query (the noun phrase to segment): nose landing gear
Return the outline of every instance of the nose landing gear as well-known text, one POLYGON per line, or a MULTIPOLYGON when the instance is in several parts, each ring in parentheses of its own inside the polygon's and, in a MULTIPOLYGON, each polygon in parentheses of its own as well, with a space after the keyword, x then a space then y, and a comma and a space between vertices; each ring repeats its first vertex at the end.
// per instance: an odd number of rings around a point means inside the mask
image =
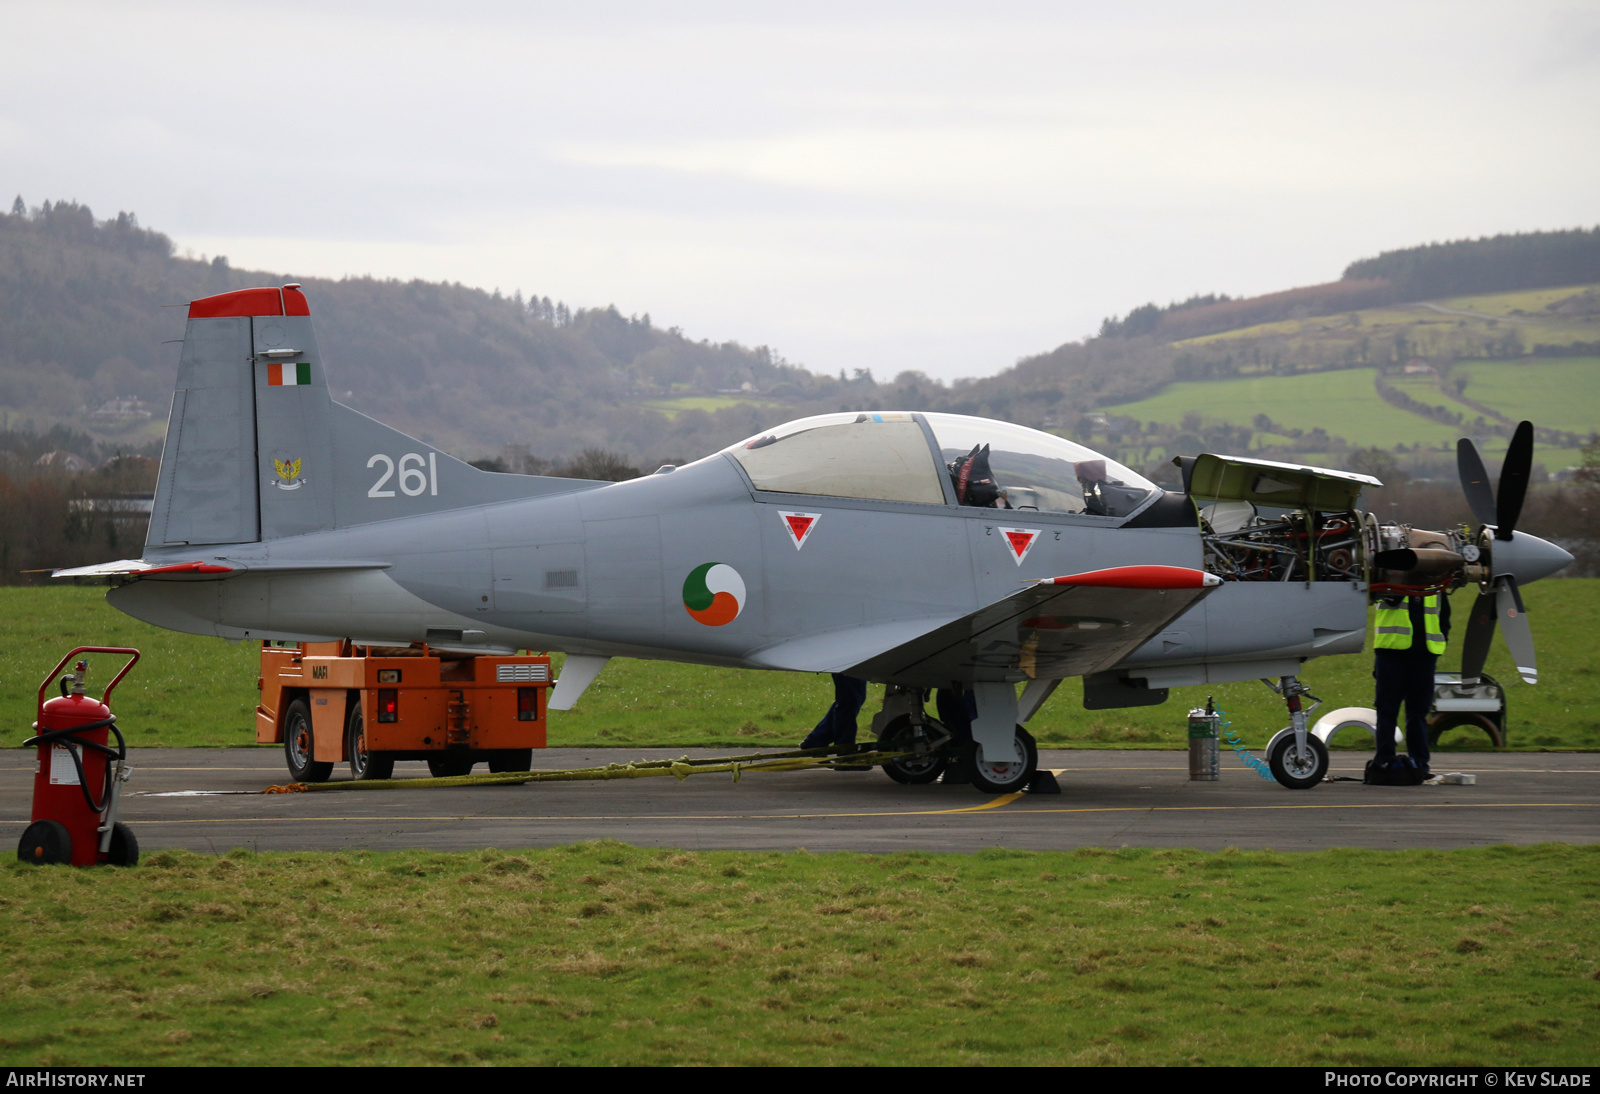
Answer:
POLYGON ((1321 705, 1322 701, 1311 693, 1309 688, 1294 676, 1281 676, 1279 684, 1263 677, 1262 683, 1284 698, 1292 723, 1273 737, 1267 748, 1268 763, 1275 780, 1289 789, 1308 789, 1324 781, 1329 767, 1329 753, 1324 742, 1308 730, 1307 716, 1321 705), (1310 707, 1302 707, 1302 696, 1311 699, 1310 707))

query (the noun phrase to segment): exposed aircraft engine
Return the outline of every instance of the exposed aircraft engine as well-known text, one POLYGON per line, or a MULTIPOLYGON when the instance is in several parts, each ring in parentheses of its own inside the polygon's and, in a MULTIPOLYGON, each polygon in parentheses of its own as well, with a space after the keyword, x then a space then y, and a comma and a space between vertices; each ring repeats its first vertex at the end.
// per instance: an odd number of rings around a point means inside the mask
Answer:
POLYGON ((1186 490, 1200 510, 1205 569, 1230 582, 1358 582, 1365 579, 1369 545, 1363 542, 1364 524, 1356 505, 1362 489, 1382 484, 1369 476, 1314 467, 1208 453, 1176 461, 1184 473, 1186 490))
POLYGON ((1472 560, 1482 557, 1471 545, 1471 537, 1464 530, 1434 531, 1391 522, 1380 523, 1369 517, 1365 544, 1372 561, 1372 591, 1376 594, 1411 595, 1459 586, 1468 580, 1480 580, 1474 574, 1481 566, 1472 560))
MULTIPOLYGON (((1328 513, 1296 511, 1276 519, 1251 515, 1242 526, 1223 532, 1207 518, 1204 537, 1206 570, 1232 581, 1356 581, 1362 577, 1360 520, 1355 512, 1328 513)), ((1218 513, 1218 523, 1226 525, 1226 514, 1218 513)))

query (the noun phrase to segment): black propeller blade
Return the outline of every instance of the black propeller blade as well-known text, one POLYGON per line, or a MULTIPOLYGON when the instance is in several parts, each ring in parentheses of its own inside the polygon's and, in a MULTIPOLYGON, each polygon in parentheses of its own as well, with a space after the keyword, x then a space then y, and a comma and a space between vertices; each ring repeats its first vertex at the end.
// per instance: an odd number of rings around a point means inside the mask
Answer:
POLYGON ((1531 422, 1523 421, 1516 428, 1503 463, 1497 493, 1496 522, 1497 526, 1495 537, 1503 542, 1512 539, 1516 523, 1521 511, 1527 490, 1533 457, 1534 434, 1531 422))
POLYGON ((1514 577, 1504 574, 1496 582, 1496 605, 1500 628, 1519 674, 1524 681, 1531 684, 1538 683, 1534 644, 1528 619, 1514 577))
POLYGON ((1490 650, 1497 624, 1497 594, 1493 589, 1479 593, 1470 613, 1463 642, 1461 676, 1464 681, 1476 680, 1480 676, 1490 650))
MULTIPOLYGON (((1491 490, 1482 460, 1470 438, 1458 440, 1458 471, 1468 504, 1481 524, 1495 526, 1495 540, 1511 543, 1528 489, 1534 446, 1533 424, 1523 420, 1515 430, 1503 462, 1497 490, 1491 490)), ((1501 571, 1490 584, 1483 585, 1471 611, 1463 643, 1462 679, 1475 681, 1481 673, 1498 624, 1522 678, 1531 684, 1538 680, 1531 631, 1514 575, 1501 571)))
POLYGON ((1497 514, 1493 494, 1483 462, 1473 442, 1468 438, 1460 438, 1458 442, 1458 469, 1462 487, 1470 508, 1480 524, 1489 525, 1497 522, 1497 514))

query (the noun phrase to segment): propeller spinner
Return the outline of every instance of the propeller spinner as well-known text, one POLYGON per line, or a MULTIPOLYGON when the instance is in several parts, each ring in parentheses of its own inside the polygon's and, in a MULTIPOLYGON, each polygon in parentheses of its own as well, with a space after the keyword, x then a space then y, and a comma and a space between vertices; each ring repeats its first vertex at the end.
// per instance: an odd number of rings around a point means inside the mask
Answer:
POLYGON ((1514 530, 1526 496, 1532 463, 1534 436, 1532 423, 1523 420, 1516 429, 1501 468, 1498 491, 1491 491, 1483 461, 1471 439, 1458 440, 1458 470, 1468 504, 1481 526, 1476 541, 1482 572, 1480 591, 1469 617, 1463 644, 1462 679, 1475 680, 1482 671, 1498 623, 1523 681, 1537 683, 1537 672, 1533 638, 1518 586, 1558 571, 1572 561, 1570 553, 1542 539, 1514 530))

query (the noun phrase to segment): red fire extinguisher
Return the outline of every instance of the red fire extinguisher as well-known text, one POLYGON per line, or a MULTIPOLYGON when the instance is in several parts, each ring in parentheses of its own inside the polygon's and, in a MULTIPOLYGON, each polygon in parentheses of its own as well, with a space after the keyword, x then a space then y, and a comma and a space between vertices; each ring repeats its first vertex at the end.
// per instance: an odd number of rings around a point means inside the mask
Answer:
POLYGON ((140 652, 132 648, 78 647, 61 660, 40 685, 36 734, 23 744, 38 746, 31 825, 24 832, 18 848, 18 859, 35 864, 70 863, 77 866, 104 864, 131 866, 138 862, 138 842, 128 827, 115 819, 121 785, 130 777, 125 741, 107 704, 112 690, 140 658, 140 652), (61 669, 82 652, 132 655, 96 701, 87 694, 84 679, 88 669, 88 659, 79 660, 72 674, 60 677, 61 696, 45 701, 45 694, 61 669), (109 746, 110 736, 116 735, 116 747, 109 746))

